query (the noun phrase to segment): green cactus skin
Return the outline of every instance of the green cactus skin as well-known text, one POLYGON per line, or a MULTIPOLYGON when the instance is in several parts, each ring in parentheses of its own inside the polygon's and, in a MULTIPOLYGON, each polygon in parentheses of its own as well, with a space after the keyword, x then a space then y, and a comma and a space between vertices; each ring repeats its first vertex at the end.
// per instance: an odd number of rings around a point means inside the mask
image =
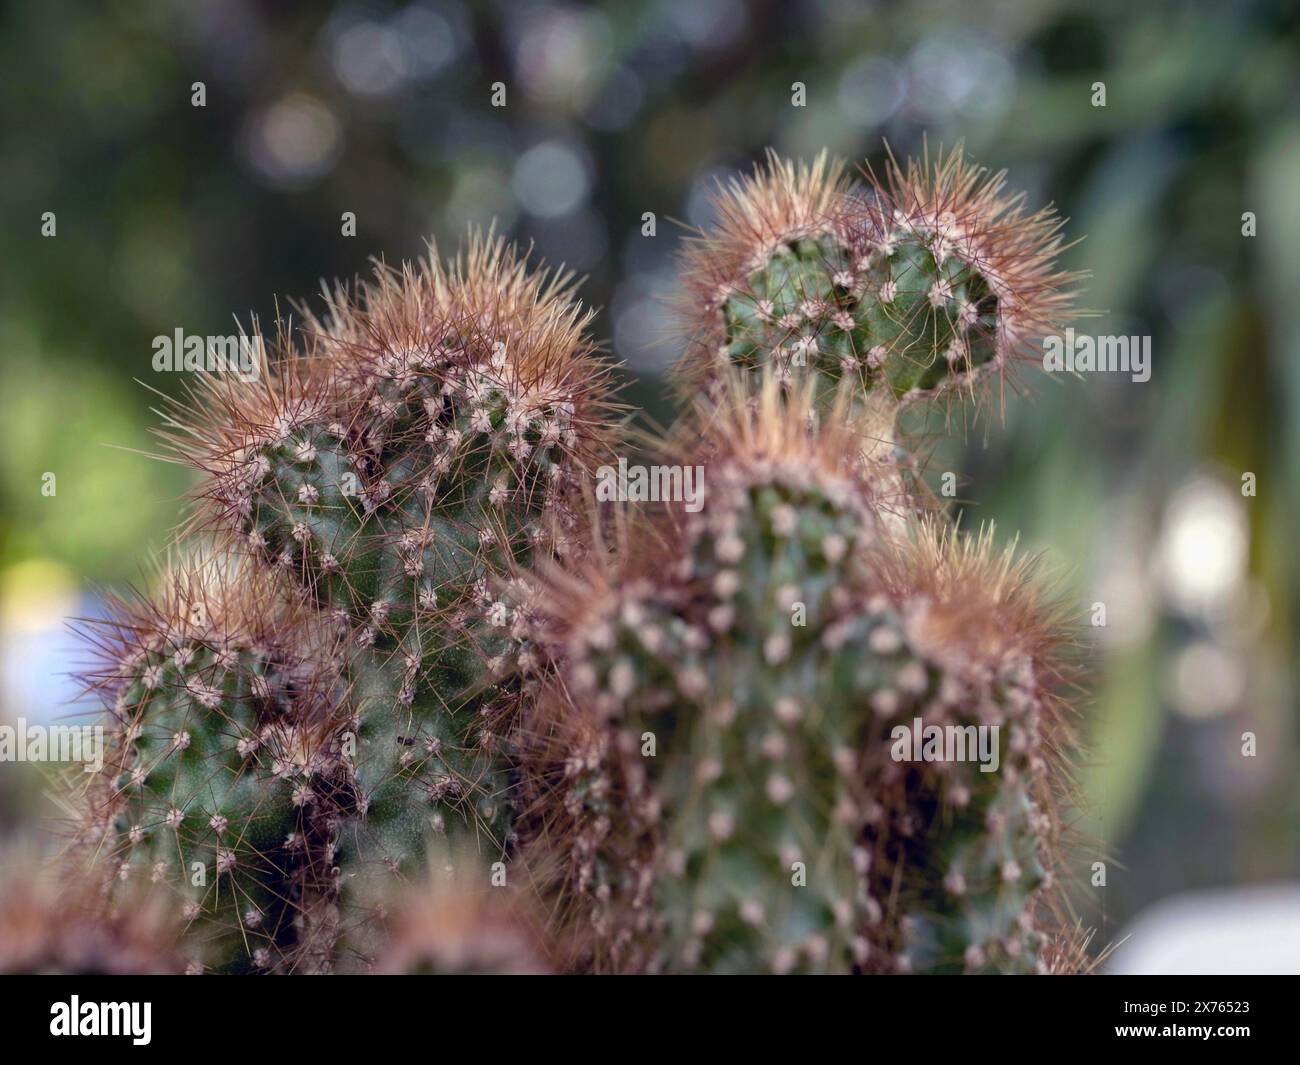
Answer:
MULTIPOLYGON (((775 505, 799 512, 798 535, 785 541, 770 526, 772 489, 751 498, 743 558, 748 577, 733 591, 732 572, 705 547, 691 567, 703 586, 725 590, 682 605, 642 584, 627 590, 613 619, 601 626, 565 678, 612 720, 616 736, 589 758, 578 757, 566 775, 566 804, 582 803, 588 825, 615 820, 645 823, 643 808, 661 811, 655 897, 660 952, 653 968, 712 972, 1033 972, 1048 938, 1034 923, 1038 892, 1049 885, 1051 825, 1040 805, 1044 774, 1032 683, 1002 678, 979 684, 910 646, 899 610, 881 594, 849 601, 835 594, 870 578, 854 571, 854 553, 833 563, 816 546, 842 534, 821 501, 796 506, 788 494, 775 505), (892 727, 916 718, 924 725, 1001 725, 998 772, 984 775, 976 764, 903 765, 890 760, 892 727), (807 596, 807 626, 789 628, 790 586, 807 596), (650 776, 643 790, 611 787, 611 780, 650 776), (650 733, 656 741, 656 758, 640 758, 650 733), (713 617, 710 635, 687 619, 713 617), (795 887, 796 862, 804 862, 803 884, 795 887)), ((634 868, 605 829, 588 870, 597 895, 636 890, 618 874, 634 868)))
MULTIPOLYGON (((821 643, 834 589, 846 580, 845 561, 862 527, 861 521, 812 487, 767 484, 750 488, 739 507, 728 514, 735 527, 716 526, 696 544, 691 574, 708 590, 709 647, 666 645, 659 661, 677 662, 675 704, 664 744, 682 754, 667 761, 658 791, 669 814, 664 832, 665 872, 659 882, 658 903, 666 919, 665 963, 671 969, 735 972, 841 971, 850 968, 859 903, 853 832, 836 824, 857 819, 850 755, 862 745, 862 727, 825 685, 834 678, 818 668, 827 653, 821 643), (801 602, 809 623, 792 627, 791 612, 801 602)), ((652 731, 661 715, 646 715, 641 724, 652 731)), ((642 625, 660 629, 651 615, 642 625)))
MULTIPOLYGON (((1068 314, 1078 276, 1056 268, 1061 247, 1060 221, 1051 207, 1027 214, 1022 196, 1005 192, 1005 177, 971 165, 959 148, 901 166, 890 157, 883 182, 868 171, 865 187, 846 180, 843 167, 819 156, 811 166, 796 165, 771 155, 765 168, 721 188, 715 198, 716 224, 702 237, 689 243, 682 264, 686 290, 684 330, 691 340, 676 373, 687 398, 700 390, 715 391, 730 372, 770 369, 788 384, 812 378, 823 410, 844 381, 873 418, 861 444, 889 464, 907 458, 898 423, 902 408, 959 395, 980 407, 986 381, 1035 354, 1033 341, 1058 330, 1068 314)), ((912 491, 896 480, 896 492, 912 491)))
MULTIPOLYGON (((117 782, 123 802, 112 827, 127 845, 119 874, 173 884, 188 895, 187 912, 217 931, 202 947, 216 958, 260 958, 283 942, 287 898, 277 897, 274 885, 288 883, 288 837, 301 830, 298 810, 310 801, 310 785, 274 775, 263 747, 270 738, 259 719, 256 685, 266 677, 261 663, 244 659, 223 678, 207 647, 181 647, 178 656, 194 656, 182 671, 172 660, 148 663, 148 677, 157 678, 152 689, 141 679, 127 691, 124 710, 137 725, 130 758, 117 782), (195 862, 200 865, 207 881, 205 888, 188 888, 195 862)), ((215 967, 223 970, 233 963, 221 961, 215 967)))
POLYGON ((903 226, 873 242, 855 247, 830 235, 795 240, 779 246, 722 305, 725 333, 721 353, 731 365, 749 369, 770 365, 794 379, 805 369, 817 377, 826 391, 833 391, 843 377, 855 382, 863 391, 884 390, 896 400, 934 390, 950 378, 991 362, 997 355, 998 300, 978 266, 952 253, 941 231, 929 235, 903 226))
MULTIPOLYGON (((876 523, 864 497, 844 468, 858 457, 850 438, 828 434, 821 444, 804 429, 811 406, 786 411, 774 386, 761 399, 760 430, 752 430, 743 404, 733 420, 724 415, 712 427, 723 447, 708 456, 709 488, 705 510, 687 520, 673 547, 616 588, 610 609, 575 629, 567 645, 566 686, 611 721, 615 734, 605 745, 607 764, 578 764, 563 801, 598 804, 610 795, 609 777, 647 781, 659 818, 660 845, 654 896, 659 944, 654 967, 676 972, 845 971, 852 966, 858 926, 866 919, 860 873, 857 761, 867 722, 837 696, 835 671, 825 669, 827 626, 839 616, 835 603, 876 523)), ((615 823, 644 817, 635 810, 607 814, 615 823)), ((605 882, 606 891, 638 889, 634 883, 605 882)))

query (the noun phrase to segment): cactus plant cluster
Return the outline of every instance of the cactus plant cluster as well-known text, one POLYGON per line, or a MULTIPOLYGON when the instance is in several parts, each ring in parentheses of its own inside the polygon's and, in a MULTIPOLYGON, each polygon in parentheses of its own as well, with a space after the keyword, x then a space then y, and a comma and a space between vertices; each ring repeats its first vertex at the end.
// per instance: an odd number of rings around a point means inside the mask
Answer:
POLYGON ((1064 624, 1030 562, 955 528, 902 472, 913 463, 896 414, 905 405, 937 400, 975 411, 1034 337, 1057 327, 1075 279, 1056 268, 1061 229, 1050 210, 1031 214, 958 151, 855 183, 823 158, 804 168, 778 159, 719 193, 716 230, 691 243, 683 260, 687 346, 679 371, 686 413, 649 448, 657 464, 703 470, 703 506, 596 502, 594 470, 629 446, 608 363, 598 355, 569 278, 536 270, 499 240, 478 236, 449 264, 437 256, 325 292, 325 309, 279 327, 259 381, 211 375, 164 412, 167 447, 200 478, 192 517, 160 593, 91 629, 100 665, 87 679, 104 700, 113 744, 104 771, 76 792, 79 821, 67 861, 81 862, 105 913, 143 892, 183 928, 170 948, 191 971, 1004 972, 1077 970, 1085 956, 1066 914, 1061 872, 1073 740, 1062 700, 1064 624), (993 734, 987 762, 896 755, 900 726, 943 738, 993 734))

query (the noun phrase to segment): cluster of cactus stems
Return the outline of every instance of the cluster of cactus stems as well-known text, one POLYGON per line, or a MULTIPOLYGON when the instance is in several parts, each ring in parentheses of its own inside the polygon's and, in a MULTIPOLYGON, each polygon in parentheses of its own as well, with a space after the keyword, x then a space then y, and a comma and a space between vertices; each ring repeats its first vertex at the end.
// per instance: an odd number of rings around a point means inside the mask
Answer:
POLYGON ((275 354, 257 382, 211 374, 163 412, 167 453, 199 474, 192 515, 159 590, 87 628, 99 662, 86 679, 105 704, 111 743, 103 771, 68 787, 76 831, 60 868, 107 951, 130 938, 121 914, 162 911, 171 933, 153 955, 159 968, 204 972, 1061 972, 1086 966, 1061 876, 1073 743, 1061 692, 1064 627, 1031 563, 951 524, 902 472, 911 462, 896 416, 905 404, 939 401, 975 412, 1033 340, 1062 323, 1076 278, 1057 269, 1059 222, 1049 210, 1032 214, 958 151, 853 181, 823 158, 806 168, 777 159, 719 192, 716 228, 690 243, 682 267, 687 346, 678 374, 686 411, 650 448, 657 463, 703 470, 704 505, 596 503, 593 474, 628 445, 627 421, 568 276, 541 272, 497 239, 476 236, 451 263, 437 256, 331 290, 267 345, 275 354), (891 738, 897 727, 997 728, 996 765, 895 758, 891 738))

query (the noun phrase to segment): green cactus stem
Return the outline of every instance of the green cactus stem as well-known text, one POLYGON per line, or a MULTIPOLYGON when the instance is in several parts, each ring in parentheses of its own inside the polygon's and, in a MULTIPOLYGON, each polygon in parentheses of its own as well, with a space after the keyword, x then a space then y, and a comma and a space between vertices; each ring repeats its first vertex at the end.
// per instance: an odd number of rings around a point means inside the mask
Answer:
POLYGON ((283 571, 349 639, 347 711, 341 741, 354 795, 353 809, 331 817, 339 832, 325 865, 336 870, 351 954, 365 959, 385 880, 419 874, 430 839, 448 834, 473 840, 487 858, 505 855, 511 840, 511 766, 501 732, 509 727, 510 692, 498 683, 497 665, 511 644, 491 579, 535 550, 564 551, 567 496, 589 457, 599 451, 608 416, 606 370, 584 335, 588 318, 572 300, 567 279, 528 271, 523 261, 497 241, 475 240, 464 258, 446 268, 435 258, 400 272, 378 267, 374 279, 353 292, 335 291, 327 317, 307 321, 299 348, 283 341, 265 387, 250 394, 239 382, 211 382, 197 451, 189 433, 172 437, 205 473, 208 520, 243 539, 262 563, 283 571))
POLYGON ((1033 657, 1045 640, 1045 624, 1015 593, 1019 570, 986 565, 987 537, 967 559, 955 540, 924 554, 934 534, 921 525, 916 544, 900 541, 881 517, 844 398, 818 425, 813 385, 786 395, 770 372, 756 397, 733 384, 721 404, 701 407, 702 440, 694 446, 708 478, 707 504, 697 516, 664 512, 633 549, 559 575, 542 572, 528 627, 578 709, 566 715, 606 726, 606 739, 585 745, 557 774, 542 758, 534 775, 557 781, 551 803, 567 810, 536 831, 541 865, 591 897, 595 922, 612 941, 606 955, 669 971, 758 972, 938 971, 1033 966, 1044 937, 1035 921, 1055 839, 1051 819, 1039 809, 1053 767, 1041 754, 1048 725, 1033 657), (898 721, 998 725, 997 771, 893 761, 891 738, 898 721), (969 605, 1015 623, 997 647, 948 632, 956 578, 969 605), (907 567, 923 555, 936 569, 924 578, 907 567), (927 642, 936 626, 948 633, 944 644, 927 642), (631 878, 621 874, 633 854, 640 864, 631 878), (636 912, 651 903, 653 921, 636 912))
POLYGON ((320 798, 318 784, 332 768, 328 720, 339 689, 326 653, 318 657, 310 617, 289 607, 229 560, 213 557, 177 565, 166 577, 155 601, 119 604, 109 620, 92 626, 103 667, 87 675, 91 687, 108 699, 108 751, 103 768, 88 788, 85 838, 114 882, 154 884, 165 891, 188 925, 184 943, 195 970, 231 972, 281 967, 293 941, 295 872, 305 856, 307 825, 320 798))

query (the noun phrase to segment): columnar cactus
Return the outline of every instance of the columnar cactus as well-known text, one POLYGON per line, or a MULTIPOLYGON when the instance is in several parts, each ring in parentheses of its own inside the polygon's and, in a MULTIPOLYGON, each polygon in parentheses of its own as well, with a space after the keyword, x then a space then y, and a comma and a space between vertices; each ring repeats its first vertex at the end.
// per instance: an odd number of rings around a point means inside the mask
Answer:
POLYGON ((1054 621, 1035 603, 1021 568, 991 556, 988 537, 966 547, 924 526, 905 544, 885 531, 845 399, 818 421, 811 381, 785 397, 770 372, 756 397, 734 380, 720 403, 704 404, 668 447, 670 462, 701 461, 710 479, 705 506, 697 516, 674 513, 672 505, 617 559, 593 557, 565 572, 543 567, 527 597, 528 631, 559 674, 543 683, 570 696, 556 722, 554 689, 540 699, 538 762, 529 776, 543 790, 537 836, 545 875, 590 900, 570 916, 609 942, 592 955, 610 965, 716 972, 1007 969, 1037 961, 1039 909, 1056 834, 1050 744, 1066 740, 1044 688, 1054 621), (892 729, 926 725, 999 725, 998 771, 891 760, 892 729))
MULTIPOLYGON (((877 527, 868 481, 856 475, 861 453, 837 416, 819 434, 810 428, 811 392, 806 387, 785 402, 771 376, 753 407, 738 386, 720 407, 705 406, 707 441, 696 447, 693 425, 668 447, 670 461, 703 461, 709 478, 706 504, 699 514, 668 522, 624 557, 614 578, 575 594, 568 579, 542 584, 533 632, 562 664, 564 687, 609 724, 607 755, 625 764, 613 770, 599 763, 562 779, 560 803, 603 801, 599 775, 616 772, 638 782, 647 775, 661 821, 655 895, 663 941, 657 964, 675 970, 847 969, 861 913, 855 857, 857 813, 856 754, 864 743, 866 722, 834 699, 844 678, 826 663, 840 598, 877 527), (792 865, 806 865, 807 890, 791 890, 792 865)), ((579 862, 597 897, 615 888, 595 861, 579 862)), ((643 810, 599 812, 596 818, 635 826, 643 810)), ((581 822, 573 841, 587 848, 581 822)))
POLYGON ((907 477, 895 419, 905 403, 974 393, 1064 315, 1073 278, 1055 268, 1060 226, 1049 210, 1032 215, 957 152, 855 186, 823 158, 803 169, 772 157, 766 170, 723 191, 719 226, 685 257, 689 345, 679 377, 695 388, 689 411, 658 446, 662 465, 699 467, 706 489, 699 508, 664 499, 640 512, 593 501, 590 473, 614 453, 617 407, 568 279, 537 272, 497 240, 478 238, 449 266, 436 257, 326 291, 327 311, 280 328, 258 381, 211 375, 165 415, 171 451, 201 474, 191 531, 216 537, 216 555, 178 567, 150 603, 121 605, 96 635, 102 665, 88 679, 108 704, 112 742, 106 768, 80 796, 86 812, 72 860, 88 859, 114 913, 138 890, 165 900, 186 925, 176 953, 195 971, 1054 972, 1082 968, 1084 938, 1058 915, 1060 847, 1072 739, 1059 701, 1061 625, 1028 564, 928 513, 907 477))
POLYGON ((378 267, 371 283, 332 292, 328 315, 308 318, 300 347, 283 337, 266 379, 257 389, 233 380, 210 378, 197 420, 176 415, 172 439, 184 457, 202 470, 209 523, 240 538, 266 566, 284 571, 351 642, 343 749, 356 801, 336 822, 337 842, 326 861, 337 866, 355 949, 366 953, 364 926, 378 913, 386 879, 419 871, 431 836, 465 834, 499 858, 511 839, 510 766, 498 729, 506 696, 492 670, 505 645, 503 606, 492 598, 490 578, 540 545, 547 551, 565 551, 565 497, 579 470, 600 448, 608 409, 605 367, 584 334, 589 317, 571 298, 567 277, 529 271, 524 261, 496 240, 474 239, 464 257, 445 267, 436 257, 399 271, 378 267))
POLYGON ((1064 629, 1058 608, 1045 598, 1032 561, 995 548, 990 532, 966 538, 935 521, 921 522, 904 541, 885 544, 872 554, 864 608, 892 618, 899 639, 892 652, 874 639, 870 649, 888 658, 908 660, 907 673, 870 697, 875 718, 869 809, 864 839, 871 854, 867 878, 873 897, 887 901, 887 919, 866 929, 871 948, 867 968, 872 971, 983 972, 1049 971, 1057 958, 1061 897, 1057 883, 1063 830, 1059 814, 1069 791, 1072 731, 1057 692, 1066 672, 1062 652, 1064 629), (949 737, 967 747, 965 760, 938 745, 949 737), (930 760, 924 745, 934 742, 938 760, 930 760))
POLYGON ((173 564, 156 599, 117 603, 108 620, 89 625, 101 661, 85 678, 108 705, 108 749, 102 770, 86 786, 81 840, 113 882, 153 884, 166 891, 186 923, 185 949, 194 970, 236 971, 279 967, 293 938, 295 884, 308 857, 309 822, 338 756, 332 746, 333 710, 340 686, 328 641, 308 613, 267 592, 255 576, 229 559, 214 556, 173 564))

